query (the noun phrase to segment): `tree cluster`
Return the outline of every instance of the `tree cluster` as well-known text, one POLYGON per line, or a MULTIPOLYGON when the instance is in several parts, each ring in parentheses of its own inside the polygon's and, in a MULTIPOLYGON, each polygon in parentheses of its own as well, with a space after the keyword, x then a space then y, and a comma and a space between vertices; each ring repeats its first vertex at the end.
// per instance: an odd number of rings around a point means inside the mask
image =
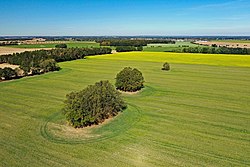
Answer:
POLYGON ((137 51, 142 51, 143 49, 143 47, 141 46, 137 47, 131 46, 117 46, 116 49, 117 52, 122 52, 137 51))
POLYGON ((4 67, 6 68, 1 69, 3 68, 0 68, 0 80, 7 80, 12 79, 18 77, 18 71, 8 67, 4 67))
POLYGON ((102 122, 106 119, 112 117, 116 115, 126 107, 125 103, 121 97, 120 94, 109 81, 102 81, 95 83, 95 85, 90 85, 81 91, 77 92, 73 92, 67 95, 64 104, 63 112, 67 120, 73 127, 78 128, 88 126, 95 124, 98 124, 102 122))
MULTIPOLYGON (((0 64, 3 63, 18 65, 20 66, 20 69, 24 71, 23 76, 40 74, 46 72, 59 70, 59 65, 58 67, 57 62, 69 61, 72 60, 81 59, 85 57, 86 56, 93 55, 108 54, 112 53, 110 48, 69 48, 67 49, 60 49, 44 50, 40 50, 28 52, 10 54, 8 55, 4 55, 0 56, 0 64)), ((5 78, 7 77, 2 77, 5 78)))
POLYGON ((250 49, 244 48, 234 48, 222 47, 218 47, 212 46, 214 47, 195 47, 181 48, 183 49, 179 51, 185 53, 199 53, 216 54, 246 54, 244 55, 250 54, 250 49))
POLYGON ((58 44, 54 46, 56 47, 54 48, 67 48, 67 44, 58 44))
POLYGON ((130 67, 126 67, 116 75, 116 82, 115 84, 116 88, 122 91, 134 92, 139 90, 144 87, 143 82, 144 84, 144 78, 142 74, 139 70, 135 68, 133 69, 130 67))

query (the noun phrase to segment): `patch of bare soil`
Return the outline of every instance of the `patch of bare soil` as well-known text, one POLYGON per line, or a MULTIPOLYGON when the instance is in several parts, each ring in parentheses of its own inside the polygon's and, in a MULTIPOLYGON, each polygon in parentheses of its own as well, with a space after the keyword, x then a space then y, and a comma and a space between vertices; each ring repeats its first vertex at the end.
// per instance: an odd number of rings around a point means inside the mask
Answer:
POLYGON ((0 55, 4 55, 8 54, 19 53, 27 51, 43 50, 49 50, 53 48, 28 48, 30 49, 22 48, 18 48, 4 47, 0 47, 0 55))
POLYGON ((0 68, 2 68, 2 69, 6 67, 8 67, 14 69, 19 68, 19 65, 14 65, 6 63, 2 63, 4 64, 0 64, 0 68))
MULTIPOLYGON (((58 123, 51 123, 53 122, 48 123, 48 130, 54 135, 58 137, 61 137, 69 139, 76 139, 93 138, 98 137, 101 135, 93 134, 92 131, 93 129, 98 128, 108 123, 114 119, 115 117, 114 117, 106 119, 104 122, 103 122, 97 125, 88 126, 88 127, 79 128, 75 128, 71 126, 66 123, 62 124, 58 123)), ((116 117, 119 115, 122 113, 119 113, 116 117)))
POLYGON ((196 41, 195 43, 202 45, 211 46, 213 45, 211 44, 216 44, 219 48, 219 46, 221 47, 225 46, 223 47, 236 48, 250 48, 250 43, 243 43, 227 42, 219 42, 213 41, 215 42, 209 41, 196 41))
POLYGON ((53 123, 49 123, 48 126, 50 132, 54 135, 58 137, 68 138, 69 139, 86 138, 98 137, 98 135, 95 135, 91 134, 91 129, 87 127, 85 128, 76 128, 69 126, 71 125, 64 124, 64 125, 53 123))
POLYGON ((131 95, 138 94, 140 92, 142 91, 140 91, 130 92, 118 90, 120 93, 125 94, 131 95))

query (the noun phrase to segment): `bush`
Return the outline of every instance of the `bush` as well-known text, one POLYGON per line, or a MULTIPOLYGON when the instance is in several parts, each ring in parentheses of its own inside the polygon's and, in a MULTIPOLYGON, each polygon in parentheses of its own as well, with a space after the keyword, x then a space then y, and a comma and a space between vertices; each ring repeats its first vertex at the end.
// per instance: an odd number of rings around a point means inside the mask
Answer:
POLYGON ((109 81, 102 81, 95 83, 95 85, 90 85, 86 88, 79 92, 72 92, 66 96, 66 101, 64 102, 65 106, 63 109, 63 113, 65 114, 67 120, 73 127, 78 128, 88 126, 95 124, 98 124, 102 122, 106 119, 112 117, 116 115, 121 111, 126 108, 126 104, 121 97, 120 94, 109 81))
POLYGON ((67 48, 67 45, 65 44, 59 44, 55 45, 55 48, 67 48))
POLYGON ((139 90, 144 87, 143 85, 144 81, 144 77, 143 77, 141 72, 137 69, 135 68, 133 69, 129 67, 125 67, 123 70, 118 73, 116 77, 116 81, 115 85, 117 89, 124 91, 134 92, 139 90))
POLYGON ((163 65, 162 71, 163 70, 169 71, 170 70, 170 66, 169 63, 165 62, 163 65))

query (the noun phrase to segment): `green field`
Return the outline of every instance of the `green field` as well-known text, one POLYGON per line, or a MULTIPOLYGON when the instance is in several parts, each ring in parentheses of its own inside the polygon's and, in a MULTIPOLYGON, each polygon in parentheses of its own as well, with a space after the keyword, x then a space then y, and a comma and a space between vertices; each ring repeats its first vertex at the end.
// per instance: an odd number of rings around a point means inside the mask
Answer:
POLYGON ((38 76, 28 77, 17 80, 0 83, 0 166, 109 166, 143 166, 224 166, 250 166, 250 160, 250 56, 167 53, 147 52, 130 52, 110 55, 94 56, 81 60, 59 63, 62 68, 59 72, 53 72, 38 76), (100 126, 80 130, 76 130, 67 126, 60 112, 66 94, 72 91, 77 91, 100 80, 109 80, 114 83, 116 73, 126 66, 136 67, 142 71, 146 80, 145 87, 142 91, 134 95, 123 95, 129 108, 112 120, 100 126), (168 72, 160 70, 164 61, 170 62, 172 70, 168 72))
POLYGON ((193 44, 190 42, 178 42, 178 41, 174 44, 148 44, 148 45, 144 47, 144 51, 155 52, 172 52, 179 51, 184 47, 196 47, 200 46, 201 47, 205 47, 205 46, 194 44, 193 44))
MULTIPOLYGON (((69 48, 76 47, 80 47, 78 48, 85 47, 100 47, 100 44, 95 42, 88 41, 82 42, 69 42, 65 41, 65 45, 66 43, 69 48)), ((54 44, 27 44, 15 45, 9 46, 7 47, 22 48, 54 48, 57 43, 52 43, 54 44)))

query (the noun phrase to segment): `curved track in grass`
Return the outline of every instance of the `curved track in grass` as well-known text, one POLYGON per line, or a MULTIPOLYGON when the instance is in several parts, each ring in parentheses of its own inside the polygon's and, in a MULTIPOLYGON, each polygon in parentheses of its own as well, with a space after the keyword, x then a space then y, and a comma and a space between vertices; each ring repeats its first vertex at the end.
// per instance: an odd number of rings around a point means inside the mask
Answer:
MULTIPOLYGON (((64 134, 63 133, 59 133, 58 135, 57 130, 53 130, 53 125, 51 124, 55 124, 58 120, 62 119, 62 115, 59 111, 51 115, 45 123, 41 126, 40 131, 41 135, 48 140, 52 142, 67 144, 77 144, 89 142, 96 142, 101 140, 105 140, 119 135, 126 132, 129 129, 135 124, 140 121, 141 113, 141 109, 137 106, 132 104, 128 104, 128 108, 117 116, 118 117, 115 117, 107 123, 98 125, 98 126, 91 128, 89 134, 85 137, 81 136, 81 138, 79 137, 74 137, 70 138, 64 134)), ((85 133, 83 128, 83 131, 79 133, 85 133)), ((61 125, 64 126, 69 126, 67 125, 61 125)))

